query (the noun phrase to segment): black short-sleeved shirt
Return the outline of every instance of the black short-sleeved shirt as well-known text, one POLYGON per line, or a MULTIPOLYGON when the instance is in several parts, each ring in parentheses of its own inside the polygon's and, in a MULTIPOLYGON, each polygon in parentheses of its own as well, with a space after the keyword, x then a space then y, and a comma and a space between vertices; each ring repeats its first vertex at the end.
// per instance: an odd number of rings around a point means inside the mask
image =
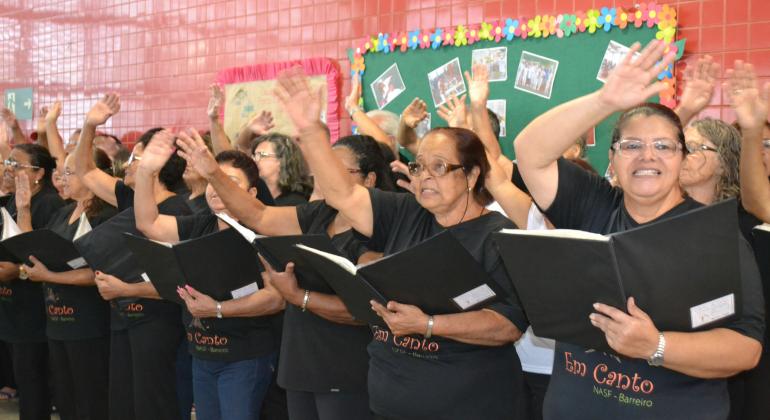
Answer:
POLYGON ((211 213, 210 209, 206 200, 205 193, 191 199, 189 195, 185 196, 187 201, 186 202, 193 214, 206 214, 211 213))
MULTIPOLYGON (((309 311, 303 312, 297 306, 287 305, 285 312, 278 381, 281 386, 289 390, 313 392, 360 392, 366 390, 366 378, 369 359, 365 348, 372 338, 369 327, 338 324, 324 319, 309 311)), ((323 201, 314 201, 296 207, 298 221, 303 234, 327 234, 327 229, 337 215, 337 211, 329 206, 323 201)), ((367 250, 350 230, 334 236, 331 240, 342 255, 355 262, 367 250)), ((316 292, 330 294, 335 294, 328 286, 316 292)))
MULTIPOLYGON (((24 280, 16 279, 11 281, 0 284, 0 340, 13 343, 24 342, 46 342, 46 321, 45 308, 41 283, 24 280)), ((33 230, 45 227, 51 218, 64 204, 55 188, 49 185, 44 185, 41 190, 31 198, 30 206, 33 230)), ((15 197, 10 197, 5 206, 11 216, 16 217, 17 212, 15 202, 15 197)))
MULTIPOLYGON (((121 330, 136 324, 160 318, 173 322, 179 322, 181 315, 180 306, 175 303, 156 299, 134 298, 120 298, 110 302, 111 309, 111 330, 121 330)), ((173 195, 157 205, 160 214, 178 216, 191 214, 190 208, 187 204, 184 196, 173 195)), ((115 193, 119 211, 133 207, 134 197, 134 190, 126 185, 122 181, 118 181, 115 186, 115 193)))
MULTIPOLYGON (((269 354, 276 350, 277 346, 271 322, 273 315, 254 317, 212 318, 195 318, 184 308, 183 313, 183 320, 186 329, 190 355, 200 359, 231 362, 256 358, 269 354)), ((179 240, 186 240, 195 238, 219 231, 218 216, 211 214, 197 214, 189 216, 176 216, 179 240)), ((260 277, 256 280, 260 288, 264 287, 260 277)), ((255 253, 254 258, 258 258, 255 253)))
POLYGON ((289 192, 287 193, 283 193, 277 197, 274 197, 274 202, 275 206, 287 206, 298 206, 307 202, 306 196, 297 192, 289 192))
MULTIPOLYGON (((692 377, 661 367, 651 367, 645 360, 614 356, 557 341, 553 371, 544 406, 544 418, 549 419, 693 419, 725 419, 730 409, 725 379, 705 380, 692 377)), ((556 228, 577 229, 604 234, 622 231, 639 226, 626 211, 621 190, 610 186, 607 181, 563 160, 559 160, 559 186, 554 201, 545 214, 556 228)), ((743 313, 741 317, 726 327, 761 341, 763 334, 763 306, 757 269, 747 243, 742 241, 740 255, 742 277, 743 313)), ((683 202, 656 220, 672 217, 702 206, 687 197, 683 202)))
MULTIPOLYGON (((467 344, 441 337, 424 340, 423 336, 396 337, 387 329, 373 328, 374 339, 368 347, 370 356, 369 383, 370 405, 374 412, 388 418, 494 419, 509 418, 517 412, 517 396, 521 389, 522 374, 520 362, 514 347, 509 344, 498 346, 483 346, 467 344)), ((421 207, 412 194, 402 194, 370 190, 374 224, 368 248, 389 255, 413 246, 445 230, 430 212, 421 207)), ((493 212, 453 226, 449 230, 508 296, 505 300, 487 307, 508 319, 522 332, 526 330, 528 323, 490 233, 515 226, 512 222, 497 212, 493 212)))
MULTIPOLYGON (((43 291, 46 305, 47 323, 47 335, 50 340, 82 340, 108 336, 110 329, 109 305, 99 294, 96 286, 77 286, 52 283, 43 283, 43 291)), ((73 240, 79 226, 79 220, 69 223, 77 204, 73 202, 59 210, 51 219, 47 227, 67 240, 73 240)), ((94 228, 117 213, 114 207, 105 205, 97 214, 89 218, 89 224, 94 228)))

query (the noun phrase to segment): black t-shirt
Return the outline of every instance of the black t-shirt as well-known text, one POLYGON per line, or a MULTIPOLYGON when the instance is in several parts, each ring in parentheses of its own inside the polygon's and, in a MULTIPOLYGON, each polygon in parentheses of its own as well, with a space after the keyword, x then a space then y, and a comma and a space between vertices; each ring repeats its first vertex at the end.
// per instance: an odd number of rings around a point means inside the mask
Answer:
MULTIPOLYGON (((110 301, 111 313, 111 330, 122 330, 138 323, 145 322, 160 318, 172 322, 179 322, 181 315, 180 306, 175 303, 156 299, 134 298, 121 298, 110 301)), ((160 214, 178 216, 191 214, 191 210, 183 196, 173 195, 157 205, 160 214)), ((134 197, 134 190, 126 185, 122 181, 118 181, 115 186, 115 193, 119 211, 133 207, 134 197)))
MULTIPOLYGON (((100 297, 96 286, 77 286, 52 283, 43 283, 43 290, 46 304, 47 324, 47 335, 50 340, 82 340, 108 336, 110 328, 109 304, 100 297)), ((73 240, 79 225, 79 219, 70 224, 69 220, 75 209, 77 204, 73 202, 59 210, 51 219, 47 227, 67 240, 73 240)), ((88 219, 91 226, 95 227, 116 214, 116 209, 106 204, 96 215, 88 219)))
POLYGON ((298 206, 302 204, 307 203, 307 197, 304 195, 297 192, 290 192, 286 193, 283 193, 277 197, 274 197, 274 202, 275 206, 298 206))
MULTIPOLYGON (((209 318, 194 318, 184 307, 183 312, 183 321, 186 329, 190 354, 199 359, 231 362, 257 358, 271 353, 276 350, 277 344, 274 338, 271 321, 272 315, 255 317, 209 318)), ((218 217, 212 214, 197 214, 189 216, 176 216, 179 240, 186 240, 195 238, 219 231, 218 217)), ((260 288, 264 287, 261 278, 257 278, 257 282, 260 288)), ((254 258, 258 258, 255 253, 254 258)))
MULTIPOLYGON (((496 419, 509 418, 517 412, 517 396, 521 391, 522 375, 520 362, 514 347, 509 344, 494 347, 467 344, 438 336, 427 340, 420 336, 396 337, 387 329, 373 328, 374 339, 368 346, 370 356, 369 383, 370 405, 374 412, 387 418, 496 419)), ((370 190, 374 224, 368 248, 389 255, 409 248, 447 229, 440 225, 432 214, 420 206, 413 195, 370 190)), ((490 233, 516 226, 496 211, 447 228, 509 297, 505 300, 487 307, 508 319, 522 332, 527 329, 528 323, 490 233)))
MULTIPOLYGON (((309 311, 303 312, 295 305, 287 305, 284 315, 278 382, 284 388, 297 391, 318 392, 360 392, 366 390, 366 378, 369 359, 365 348, 372 338, 369 327, 338 324, 324 319, 309 311)), ((327 234, 327 229, 337 215, 337 211, 329 206, 323 201, 314 201, 296 207, 298 221, 303 234, 327 234)), ((366 250, 350 229, 330 239, 342 255, 355 262, 366 250)), ((316 292, 330 294, 335 294, 328 286, 316 292)))
POLYGON ((210 209, 206 200, 205 194, 198 195, 197 197, 191 199, 189 194, 185 196, 187 204, 190 208, 193 214, 207 214, 211 213, 210 209))
MULTIPOLYGON (((11 281, 0 284, 0 340, 13 343, 26 342, 46 342, 46 321, 45 308, 41 283, 24 280, 16 279, 11 281)), ((42 189, 31 198, 30 206, 33 229, 44 228, 52 217, 64 204, 55 188, 46 184, 42 189)), ((15 218, 17 213, 15 201, 15 197, 10 197, 5 206, 11 216, 15 218)))
MULTIPOLYGON (((692 377, 661 367, 651 367, 646 360, 626 358, 586 349, 557 341, 553 371, 544 405, 544 418, 549 419, 720 419, 726 418, 729 410, 729 401, 725 379, 706 380, 692 377)), ((605 234, 622 231, 640 226, 626 211, 621 190, 610 186, 606 180, 564 160, 559 160, 558 191, 553 203, 545 214, 556 228, 576 229, 605 234)), ((763 336, 763 306, 757 269, 747 243, 742 241, 740 253, 743 311, 741 317, 725 327, 761 341, 763 336)), ((702 206, 694 200, 688 198, 656 220, 670 218, 702 206)))

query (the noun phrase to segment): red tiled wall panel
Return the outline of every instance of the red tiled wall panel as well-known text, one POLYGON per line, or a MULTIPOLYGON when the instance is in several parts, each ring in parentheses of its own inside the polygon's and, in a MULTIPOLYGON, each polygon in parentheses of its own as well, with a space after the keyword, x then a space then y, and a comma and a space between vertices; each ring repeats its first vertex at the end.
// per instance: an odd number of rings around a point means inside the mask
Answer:
MULTIPOLYGON (((60 127, 65 136, 80 124, 89 106, 105 91, 117 91, 123 96, 122 109, 107 129, 119 135, 156 126, 206 126, 207 87, 219 69, 254 63, 324 56, 339 60, 343 75, 349 71, 345 50, 367 34, 479 22, 484 19, 571 11, 609 5, 629 5, 627 1, 603 0, 521 0, 489 1, 431 0, 224 0, 4 0, 0 6, 0 89, 32 86, 36 105, 47 104, 57 99, 65 102, 60 127)), ((680 19, 680 38, 688 38, 687 53, 680 68, 703 54, 710 54, 727 67, 737 58, 753 62, 764 81, 770 79, 770 4, 765 0, 704 0, 700 1, 667 1, 677 6, 680 19)), ((705 114, 733 120, 720 90, 705 114)), ((341 90, 347 93, 348 83, 346 79, 341 90)), ((22 122, 28 130, 32 122, 22 122)), ((344 122, 343 133, 350 125, 344 122)))

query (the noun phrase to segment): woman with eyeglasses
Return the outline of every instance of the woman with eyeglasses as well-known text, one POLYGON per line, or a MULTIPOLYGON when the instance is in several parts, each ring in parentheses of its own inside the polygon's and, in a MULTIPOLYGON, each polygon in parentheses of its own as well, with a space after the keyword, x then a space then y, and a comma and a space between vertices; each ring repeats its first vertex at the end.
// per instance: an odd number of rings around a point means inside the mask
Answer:
MULTIPOLYGON (((20 420, 49 419, 51 406, 49 391, 48 348, 46 334, 46 314, 41 283, 27 281, 28 277, 20 265, 0 261, 0 340, 11 343, 14 372, 18 387, 20 420)), ((15 146, 6 160, 4 176, 7 181, 27 182, 26 190, 29 196, 29 211, 18 211, 15 197, 7 202, 5 207, 12 216, 22 215, 19 225, 28 225, 33 229, 44 228, 64 204, 52 184, 51 174, 56 165, 48 150, 36 144, 21 144, 15 146)))
MULTIPOLYGON (((108 394, 109 328, 109 306, 100 296, 95 286, 93 270, 86 267, 64 272, 53 272, 32 255, 29 260, 34 264, 22 266, 30 282, 42 283, 46 307, 47 323, 46 330, 52 367, 55 404, 62 419, 91 418, 108 418, 107 398, 108 394)), ((74 173, 73 157, 68 157, 63 166, 64 192, 75 201, 59 209, 51 218, 46 227, 69 240, 73 240, 80 229, 96 226, 116 214, 116 209, 94 195, 80 181, 74 173)), ((98 169, 109 172, 111 165, 109 157, 100 149, 94 154, 98 169)), ((31 210, 27 194, 17 194, 17 205, 20 214, 31 210)), ((28 226, 20 226, 24 231, 28 226)))
MULTIPOLYGON (((674 112, 658 104, 641 103, 665 87, 654 78, 674 60, 674 53, 664 54, 665 44, 654 40, 632 61, 639 48, 638 42, 609 76, 605 85, 598 91, 558 106, 535 119, 520 133, 515 142, 519 169, 532 197, 555 227, 584 230, 604 234, 622 231, 678 215, 702 206, 682 191, 679 175, 686 155, 685 138, 679 118, 674 112), (562 159, 561 155, 574 141, 575 133, 585 132, 615 112, 624 110, 613 131, 609 157, 619 185, 613 188, 605 179, 589 173, 562 159)), ((544 419, 644 419, 655 418, 678 419, 725 419, 730 408, 725 378, 755 366, 761 353, 764 324, 761 291, 756 266, 746 243, 740 249, 743 312, 739 317, 725 327, 691 333, 660 331, 631 297, 623 310, 597 303, 589 320, 605 334, 608 343, 619 356, 602 353, 561 342, 556 343, 554 368, 544 404, 544 419)), ((489 185, 498 200, 506 199, 497 195, 499 185, 489 185)))
POLYGON ((485 207, 491 200, 483 181, 489 168, 483 144, 473 132, 459 128, 438 128, 431 131, 421 141, 416 159, 410 167, 415 195, 368 189, 351 181, 344 165, 335 159, 326 128, 320 121, 320 96, 310 88, 306 77, 298 67, 279 74, 277 94, 299 133, 298 142, 329 205, 337 209, 358 233, 369 238, 368 248, 389 255, 407 249, 445 230, 449 230, 506 293, 506 298, 484 309, 445 315, 427 314, 415 306, 392 301, 385 306, 371 301, 373 310, 385 320, 387 328, 373 328, 373 340, 368 347, 370 358, 368 381, 371 408, 377 416, 388 418, 506 418, 516 415, 522 376, 520 363, 512 344, 527 327, 527 320, 517 301, 512 285, 490 236, 492 232, 515 225, 498 213, 488 211, 485 207))
POLYGON ((290 138, 284 135, 275 133, 261 136, 254 141, 251 148, 253 158, 257 163, 261 177, 266 183, 277 206, 295 206, 306 202, 313 188, 312 180, 309 178, 301 150, 294 144, 290 138))
MULTIPOLYGON (((310 290, 299 287, 291 265, 286 272, 277 272, 265 263, 273 285, 286 301, 278 375, 278 383, 287 390, 289 417, 293 419, 362 419, 371 418, 366 378, 368 366, 366 347, 371 339, 371 330, 354 320, 342 302, 329 287, 310 290)), ((355 236, 347 219, 321 199, 297 206, 281 207, 267 206, 239 187, 215 163, 211 155, 199 142, 180 136, 178 143, 191 165, 205 176, 230 213, 242 223, 261 234, 273 236, 283 235, 322 234, 330 236, 332 242, 342 254, 353 261, 364 262, 374 257, 355 236)), ((334 143, 332 158, 344 167, 345 180, 363 187, 392 191, 395 186, 386 162, 375 140, 367 136, 347 136, 334 143)), ((324 196, 321 189, 315 195, 324 196)))

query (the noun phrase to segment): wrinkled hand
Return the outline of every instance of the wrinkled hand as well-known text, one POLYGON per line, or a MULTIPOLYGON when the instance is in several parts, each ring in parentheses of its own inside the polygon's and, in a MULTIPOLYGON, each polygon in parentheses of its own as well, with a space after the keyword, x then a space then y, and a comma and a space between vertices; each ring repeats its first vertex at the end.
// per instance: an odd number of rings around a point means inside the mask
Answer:
POLYGON ((406 181, 402 179, 397 179, 396 182, 398 186, 407 190, 413 194, 415 193, 411 175, 406 164, 398 160, 396 160, 390 163, 391 170, 396 173, 400 173, 406 176, 409 181, 406 181))
POLYGON ((126 288, 126 283, 114 276, 96 270, 95 275, 95 283, 100 294, 104 300, 110 300, 125 296, 126 288))
POLYGON ((44 114, 45 121, 50 124, 52 123, 56 123, 61 114, 62 109, 62 105, 61 101, 56 101, 48 110, 46 114, 44 114))
POLYGON ((15 201, 17 209, 28 208, 30 207, 32 194, 31 193, 30 183, 28 175, 23 171, 17 171, 15 178, 15 201))
POLYGON ((162 130, 154 135, 152 141, 143 149, 142 158, 139 162, 138 167, 153 174, 159 172, 170 158, 176 151, 174 134, 167 130, 162 130))
POLYGON ((696 66, 688 67, 684 73, 684 86, 679 103, 679 107, 686 110, 692 114, 696 114, 708 105, 713 97, 715 85, 719 72, 720 65, 714 62, 712 56, 706 55, 698 60, 696 66))
POLYGON ((258 136, 260 136, 268 133, 270 129, 275 128, 273 114, 269 111, 263 111, 253 118, 251 120, 247 125, 247 128, 253 133, 258 136))
POLYGON ((351 81, 351 90, 350 94, 346 97, 344 105, 347 112, 348 112, 351 116, 354 110, 359 109, 359 105, 362 92, 362 90, 359 76, 355 76, 351 81))
POLYGON ((25 265, 27 264, 22 265, 28 276, 28 280, 37 282, 46 281, 50 278, 51 271, 40 261, 34 256, 29 256, 29 260, 34 264, 31 266, 25 265))
POLYGON ((642 359, 648 359, 656 352, 659 339, 659 332, 649 316, 636 305, 633 297, 628 299, 627 306, 628 314, 614 307, 598 303, 593 305, 597 313, 590 314, 590 320, 593 325, 604 332, 608 343, 612 349, 625 356, 642 359))
POLYGON ((455 127, 468 128, 467 111, 465 101, 466 95, 461 96, 459 99, 454 95, 449 100, 437 109, 437 114, 446 121, 449 127, 455 127))
POLYGON ((221 107, 224 102, 224 96, 223 92, 221 88, 218 84, 212 84, 209 86, 210 92, 210 99, 207 108, 207 114, 210 119, 218 119, 221 107))
POLYGON ((204 141, 195 129, 191 128, 184 132, 180 132, 175 143, 179 148, 178 154, 187 161, 187 164, 205 178, 211 177, 216 172, 219 167, 214 157, 206 146, 204 141))
POLYGON ((321 103, 323 85, 316 90, 311 89, 308 78, 301 67, 296 66, 280 73, 278 77, 275 93, 292 121, 299 132, 312 127, 322 125, 320 117, 322 108, 321 103))
POLYGON ((472 76, 468 71, 464 71, 468 86, 468 94, 472 105, 478 106, 486 108, 487 101, 489 96, 489 79, 487 66, 483 64, 477 64, 472 66, 472 76))
POLYGON ((183 288, 181 287, 177 287, 177 291, 179 295, 184 301, 190 313, 197 318, 209 318, 216 317, 217 314, 216 307, 217 302, 209 296, 200 292, 188 285, 183 288))
POLYGON ((18 123, 17 122, 15 114, 9 109, 7 108, 2 108, 4 109, 0 110, 0 116, 10 128, 11 127, 18 123))
POLYGON ((403 304, 393 301, 389 301, 386 307, 373 300, 370 303, 373 309, 386 323, 388 327, 395 336, 404 336, 414 334, 426 334, 429 316, 417 307, 412 305, 403 304))
POLYGON ((0 261, 0 282, 5 282, 17 279, 20 273, 19 266, 13 263, 4 261, 0 261))
POLYGON ((401 115, 401 121, 409 127, 413 129, 423 120, 428 116, 427 105, 424 101, 419 98, 414 98, 412 102, 405 108, 401 115))
POLYGON ((734 69, 730 69, 726 73, 727 80, 724 84, 724 89, 727 94, 730 103, 735 112, 738 124, 745 130, 761 130, 768 118, 770 95, 770 82, 764 84, 761 89, 752 65, 738 60, 734 63, 734 69))
POLYGON ((119 95, 113 93, 105 94, 105 97, 98 101, 88 112, 86 116, 86 124, 93 126, 98 126, 104 124, 110 117, 119 112, 120 108, 120 102, 119 95))
POLYGON ((656 80, 659 73, 675 60, 676 53, 670 52, 664 56, 665 43, 653 39, 645 48, 635 60, 634 56, 640 47, 639 43, 634 43, 625 57, 609 75, 606 82, 599 92, 599 97, 603 103, 616 110, 625 110, 644 102, 649 98, 665 89, 665 84, 656 80))
POLYGON ((278 272, 259 254, 260 260, 269 278, 269 282, 271 286, 278 291, 285 300, 295 305, 300 306, 304 297, 304 290, 300 288, 294 271, 294 263, 288 263, 283 272, 278 272))

